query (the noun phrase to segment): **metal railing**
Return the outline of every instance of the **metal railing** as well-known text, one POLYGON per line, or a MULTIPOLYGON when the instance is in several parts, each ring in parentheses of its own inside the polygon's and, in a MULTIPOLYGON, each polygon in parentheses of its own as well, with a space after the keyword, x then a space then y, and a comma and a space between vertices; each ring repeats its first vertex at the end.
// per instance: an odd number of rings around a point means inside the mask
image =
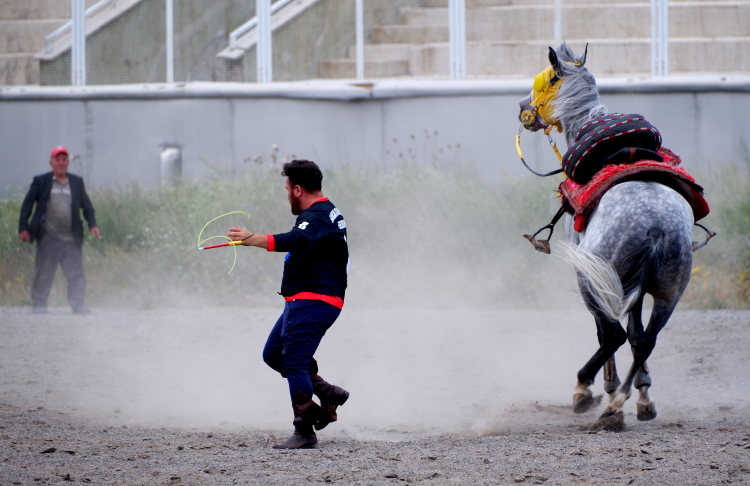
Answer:
POLYGON ((167 83, 174 83, 174 16, 173 0, 166 0, 166 79, 167 83))
MULTIPOLYGON (((334 76, 329 72, 320 77, 353 77, 362 81, 369 72, 371 77, 384 76, 401 76, 405 73, 388 74, 385 68, 378 74, 374 74, 379 62, 381 67, 386 64, 387 56, 393 53, 410 66, 418 64, 420 60, 414 61, 413 53, 422 48, 419 43, 432 43, 428 48, 433 50, 426 54, 419 51, 419 59, 438 59, 430 66, 431 72, 425 68, 426 76, 444 75, 449 74, 452 79, 465 79, 467 75, 467 23, 466 0, 447 0, 447 24, 438 25, 439 30, 428 31, 440 22, 446 22, 435 12, 415 14, 411 3, 394 1, 392 8, 407 11, 406 15, 416 15, 414 24, 391 25, 382 17, 376 25, 372 19, 377 9, 382 9, 381 5, 365 0, 336 0, 336 9, 347 9, 348 20, 338 24, 337 30, 331 30, 328 35, 335 39, 336 47, 325 54, 328 58, 316 59, 317 66, 322 65, 329 58, 335 61, 348 62, 346 70, 335 71, 334 76), (382 40, 385 27, 395 27, 390 31, 397 37, 406 30, 417 26, 425 27, 423 31, 414 30, 411 39, 382 40), (431 40, 422 40, 420 32, 428 32, 431 40), (422 26, 423 19, 428 19, 432 24, 422 26), (410 52, 408 42, 418 46, 410 52), (346 37, 342 33, 341 28, 347 30, 346 37), (379 59, 377 53, 387 53, 379 59), (381 40, 377 39, 379 31, 381 40)), ((229 65, 241 70, 239 80, 253 80, 252 72, 244 68, 242 58, 251 47, 255 45, 256 76, 255 81, 263 83, 272 82, 274 77, 273 73, 274 53, 273 44, 275 35, 280 42, 278 49, 283 49, 283 25, 293 18, 297 18, 311 6, 317 4, 316 0, 262 0, 246 0, 247 5, 243 15, 234 19, 239 22, 233 23, 232 28, 248 16, 254 15, 227 34, 223 34, 226 43, 219 47, 221 51, 217 54, 215 50, 208 55, 221 59, 222 66, 229 65)), ((103 11, 107 6, 116 5, 116 9, 120 8, 119 0, 100 0, 88 9, 81 11, 85 6, 85 0, 66 0, 71 2, 74 19, 63 25, 45 38, 45 52, 63 52, 67 48, 57 40, 71 30, 71 75, 72 85, 86 84, 86 38, 85 27, 86 19, 100 13, 105 16, 110 15, 103 11)), ((651 12, 650 32, 651 36, 650 49, 651 58, 650 69, 652 76, 665 76, 669 74, 669 63, 668 0, 650 0, 651 12)), ((163 0, 158 9, 166 8, 165 38, 164 43, 160 48, 161 64, 150 72, 158 71, 160 77, 170 83, 175 82, 175 50, 193 40, 177 25, 178 37, 175 41, 175 20, 184 22, 179 15, 175 18, 175 9, 181 7, 181 3, 173 0, 163 0)), ((554 4, 534 10, 544 14, 546 21, 552 23, 550 30, 556 41, 564 40, 563 26, 565 25, 563 14, 580 7, 576 4, 564 4, 566 0, 554 0, 554 4)), ((483 47, 490 46, 491 50, 487 49, 488 54, 482 54, 489 58, 497 52, 500 56, 518 52, 526 41, 529 50, 535 40, 530 41, 521 36, 520 47, 512 46, 503 51, 502 43, 490 38, 483 47)), ((302 77, 296 74, 291 77, 278 66, 280 79, 308 79, 315 76, 315 68, 310 68, 310 77, 302 77)), ((185 76, 185 56, 177 61, 182 63, 179 75, 180 81, 191 80, 190 76, 185 76)), ((318 8, 317 12, 311 17, 312 27, 306 27, 311 32, 319 27, 315 15, 319 15, 323 8, 318 8)), ((419 69, 412 71, 406 71, 406 75, 421 76, 419 69)), ((476 49, 477 43, 476 32, 474 36, 470 49, 476 49)), ((101 21, 98 17, 88 21, 101 24, 110 20, 101 21)), ((524 22, 533 23, 526 18, 518 16, 519 24, 524 22)), ((642 56, 644 72, 648 67, 647 60, 642 56)), ((152 13, 154 3, 146 1, 143 5, 151 5, 152 13)), ((645 55, 648 56, 645 44, 641 43, 645 55)), ((290 48, 287 41, 287 52, 296 48, 290 48)), ((476 76, 474 72, 470 70, 469 76, 476 76)), ((640 7, 647 11, 647 4, 640 7)), ((444 13, 446 7, 439 7, 444 13)), ((645 26, 644 35, 649 30, 645 26)), ((472 22, 478 21, 475 15, 472 22)), ((335 67, 335 63, 326 64, 335 67)), ((192 30, 197 23, 190 26, 192 30)), ((398 63, 394 60, 392 66, 398 63)), ((320 35, 315 31, 314 36, 320 35)), ((163 10, 159 14, 160 18, 163 10)))
MULTIPOLYGON (((254 28, 258 26, 258 15, 252 18, 233 31, 229 35, 229 46, 232 50, 238 48, 238 38, 254 28)), ((272 15, 285 6, 294 0, 278 0, 270 6, 270 14, 272 15)), ((264 3, 263 0, 258 0, 258 3, 264 3)))
POLYGON ((85 0, 72 0, 72 18, 71 23, 72 27, 71 66, 71 85, 86 85, 86 58, 85 9, 85 0))
POLYGON ((355 31, 356 53, 356 74, 358 80, 364 80, 364 31, 363 8, 363 0, 355 0, 355 25, 356 33, 355 31))
POLYGON ((466 54, 465 11, 465 0, 449 0, 449 25, 450 57, 451 79, 464 79, 466 76, 466 54))
MULTIPOLYGON (((257 68, 257 81, 263 83, 271 82, 273 78, 272 59, 272 31, 271 22, 272 16, 293 2, 295 0, 279 0, 269 6, 270 0, 256 0, 257 15, 231 32, 228 37, 229 43, 228 50, 234 50, 243 48, 239 44, 239 38, 257 27, 257 68)), ((363 0, 355 0, 356 58, 356 65, 357 79, 364 79, 364 37, 363 0)))
MULTIPOLYGON (((73 25, 73 20, 72 20, 64 24, 45 38, 45 52, 51 52, 52 48, 52 44, 55 40, 69 31, 73 25)), ((118 0, 102 0, 85 10, 85 17, 88 17, 98 12, 108 5, 117 1, 118 0)), ((72 5, 76 5, 75 0, 72 5)), ((64 0, 57 0, 60 1, 64 0)))
POLYGON ((668 32, 668 0, 651 0, 651 46, 652 68, 652 76, 668 76, 668 47, 669 43, 668 32))
MULTIPOLYGON (((274 9, 270 4, 270 0, 256 0, 256 8, 257 14, 255 18, 258 30, 257 53, 257 81, 260 83, 267 83, 272 81, 272 37, 271 18, 274 9)), ((277 5, 277 11, 292 0, 280 0, 273 5, 277 5)))

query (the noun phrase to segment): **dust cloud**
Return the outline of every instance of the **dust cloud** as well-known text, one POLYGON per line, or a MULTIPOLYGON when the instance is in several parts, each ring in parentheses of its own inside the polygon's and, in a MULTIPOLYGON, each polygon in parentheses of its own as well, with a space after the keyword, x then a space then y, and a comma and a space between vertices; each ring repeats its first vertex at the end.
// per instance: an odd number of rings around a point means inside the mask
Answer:
MULTIPOLYGON (((577 372, 598 347, 593 319, 579 300, 574 271, 559 259, 536 252, 521 235, 547 223, 558 202, 547 187, 529 195, 516 188, 491 188, 423 173, 432 180, 413 185, 414 192, 354 194, 342 182, 326 192, 346 216, 351 258, 346 306, 316 353, 322 377, 350 391, 351 398, 340 410, 338 421, 323 432, 362 438, 396 439, 405 435, 446 433, 497 434, 531 425, 566 424, 571 420, 570 404, 577 372)), ((26 309, 0 309, 0 324, 5 335, 0 356, 0 392, 12 405, 60 410, 102 424, 139 424, 156 427, 291 429, 292 416, 286 381, 264 364, 261 355, 266 338, 284 305, 280 297, 274 304, 252 305, 253 295, 231 306, 212 305, 209 299, 185 293, 147 310, 125 298, 115 308, 98 308, 88 317, 70 316, 66 309, 54 308, 48 316, 31 316, 26 309)), ((696 409, 685 402, 682 388, 666 378, 677 367, 685 365, 677 352, 663 354, 661 343, 649 363, 654 373, 654 393, 660 412, 696 409)), ((243 247, 234 290, 246 280, 264 279, 265 293, 272 296, 278 288, 282 270, 281 257, 243 247), (252 263, 276 257, 273 271, 252 263)), ((632 362, 626 345, 617 354, 621 377, 632 362)), ((725 400, 725 395, 703 393, 704 408, 725 400)), ((565 239, 562 223, 552 239, 552 246, 565 239)), ((156 265, 152 274, 143 274, 143 280, 159 281, 156 265)), ((636 399, 629 400, 625 413, 633 413, 636 399)), ((659 339, 670 341, 669 326, 659 339)), ((597 378, 595 393, 601 393, 601 376, 597 378)))
MULTIPOLYGON (((286 381, 262 362, 261 354, 265 338, 279 311, 275 309, 216 308, 203 310, 123 311, 98 311, 89 318, 77 318, 55 308, 50 316, 30 322, 18 335, 10 333, 12 348, 4 350, 4 369, 16 360, 20 366, 4 380, 3 395, 28 407, 40 406, 72 412, 104 423, 141 424, 160 426, 278 429, 288 429, 292 419, 286 381), (34 341, 22 339, 23 333, 34 333, 34 341)), ((321 344, 317 355, 321 376, 350 390, 351 398, 340 410, 340 423, 330 427, 353 436, 376 436, 394 433, 484 432, 513 425, 519 418, 517 412, 537 403, 567 405, 577 368, 597 340, 581 312, 497 311, 402 309, 396 310, 346 309, 321 344)), ((17 320, 21 311, 3 314, 3 321, 17 320)))
MULTIPOLYGON (((441 433, 500 434, 529 427, 566 426, 575 420, 570 407, 576 373, 597 347, 592 320, 585 310, 369 309, 345 309, 317 352, 321 376, 349 390, 352 396, 340 410, 338 421, 322 433, 365 439, 398 440, 409 436, 441 433)), ((262 363, 261 354, 265 338, 280 309, 219 308, 195 310, 123 311, 99 310, 84 319, 56 307, 48 316, 37 318, 19 309, 4 309, 0 317, 5 336, 2 346, 0 389, 5 403, 30 408, 43 407, 79 417, 91 423, 215 429, 289 430, 292 418, 286 381, 262 363)), ((739 377, 728 372, 726 381, 713 379, 737 359, 725 348, 710 352, 711 380, 685 394, 684 386, 697 366, 690 361, 703 354, 685 353, 700 326, 690 331, 666 328, 650 364, 654 378, 652 392, 661 413, 674 418, 702 415, 721 406, 736 407, 745 399, 727 395, 728 381, 739 377), (714 352, 726 353, 720 363, 714 352)), ((617 353, 622 376, 630 362, 627 345, 617 353)), ((634 414, 635 398, 626 403, 626 414, 634 414)), ((722 345, 711 335, 705 335, 712 345, 722 345)), ((601 375, 593 390, 601 394, 601 375)), ((683 326, 684 317, 677 316, 675 326, 683 326)))

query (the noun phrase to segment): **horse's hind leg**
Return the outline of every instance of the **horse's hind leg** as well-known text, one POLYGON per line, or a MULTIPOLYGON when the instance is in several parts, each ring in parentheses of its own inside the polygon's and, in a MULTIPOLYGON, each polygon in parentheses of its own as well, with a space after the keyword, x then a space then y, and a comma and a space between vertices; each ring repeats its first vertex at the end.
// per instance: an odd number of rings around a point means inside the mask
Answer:
POLYGON ((610 388, 616 389, 619 384, 614 362, 614 353, 627 339, 627 334, 618 321, 608 321, 597 308, 593 305, 593 301, 584 286, 581 290, 584 300, 595 318, 600 346, 593 356, 578 373, 578 382, 574 390, 574 412, 579 413, 585 412, 594 404, 595 400, 589 387, 593 385, 595 376, 601 368, 605 365, 605 390, 610 394, 610 388), (611 368, 609 365, 611 359, 611 368))
MULTIPOLYGON (((608 402, 603 416, 607 416, 612 413, 616 413, 617 409, 621 409, 622 404, 618 405, 617 400, 618 396, 616 392, 621 384, 615 368, 614 354, 611 359, 604 365, 604 384, 605 390, 608 394, 608 402), (615 412, 609 412, 614 409, 615 412)), ((633 305, 629 312, 628 325, 628 335, 632 334, 631 329, 634 325, 642 330, 641 316, 643 301, 642 295, 633 305)))
MULTIPOLYGON (((614 353, 604 365, 603 369, 604 387, 605 391, 608 395, 608 403, 612 403, 616 391, 621 384, 621 382, 618 376, 616 368, 615 358, 614 353)), ((640 314, 643 301, 643 297, 634 303, 631 313, 637 312, 640 320, 640 314)), ((629 321, 632 322, 632 316, 629 321)))
POLYGON ((637 419, 640 421, 645 421, 654 419, 657 415, 655 404, 649 395, 648 391, 651 385, 651 379, 646 362, 645 361, 635 374, 634 385, 639 392, 639 397, 636 403, 637 411, 637 419))
MULTIPOLYGON (((637 411, 637 419, 641 421, 652 420, 657 416, 655 404, 648 393, 649 387, 653 384, 648 369, 647 362, 644 361, 635 374, 633 385, 639 392, 639 397, 636 403, 637 411)), ((642 312, 642 308, 643 296, 630 312, 628 327, 628 334, 631 341, 631 348, 635 360, 635 356, 637 341, 637 336, 643 335, 642 312)))
MULTIPOLYGON (((618 406, 620 410, 624 402, 629 398, 633 384, 639 389, 639 399, 637 404, 639 420, 650 420, 656 417, 656 410, 653 401, 648 394, 648 390, 651 385, 651 379, 646 365, 646 361, 655 347, 657 335, 666 324, 676 306, 676 302, 655 299, 654 305, 648 326, 644 332, 640 318, 636 321, 631 319, 631 323, 628 327, 630 343, 633 354, 633 362, 624 383, 617 390, 614 406, 618 406)), ((603 416, 607 415, 608 409, 603 416)))

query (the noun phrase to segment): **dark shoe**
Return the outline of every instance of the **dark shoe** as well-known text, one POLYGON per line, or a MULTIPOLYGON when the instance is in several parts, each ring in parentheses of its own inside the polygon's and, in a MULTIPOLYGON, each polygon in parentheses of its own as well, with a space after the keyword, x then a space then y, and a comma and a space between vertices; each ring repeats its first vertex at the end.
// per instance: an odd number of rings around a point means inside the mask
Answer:
POLYGON ((311 432, 313 425, 318 431, 336 419, 331 417, 330 413, 300 391, 292 402, 295 418, 293 422, 296 429, 306 434, 304 427, 309 427, 311 432))
POLYGON ((298 430, 296 430, 291 437, 281 444, 275 444, 271 447, 275 449, 297 449, 313 447, 317 442, 317 437, 310 426, 310 434, 304 434, 298 430))
POLYGON ((76 314, 87 314, 91 313, 91 309, 85 306, 81 306, 73 309, 73 313, 76 314))
POLYGON ((322 407, 330 417, 330 421, 314 427, 318 430, 324 428, 329 423, 337 421, 337 417, 336 408, 343 405, 347 401, 350 393, 339 387, 326 382, 323 378, 316 374, 310 377, 313 387, 314 394, 319 398, 322 407))
POLYGON ((348 400, 349 392, 339 387, 326 382, 321 376, 316 374, 310 377, 314 393, 320 400, 322 406, 334 405, 335 406, 341 406, 348 400))
POLYGON ((46 306, 33 306, 32 309, 32 313, 35 314, 47 314, 48 312, 48 310, 46 306))
POLYGON ((311 447, 317 443, 317 439, 312 426, 324 423, 328 424, 329 416, 325 411, 302 392, 299 392, 292 402, 294 417, 293 423, 295 430, 292 436, 283 443, 272 445, 276 449, 295 449, 311 447))

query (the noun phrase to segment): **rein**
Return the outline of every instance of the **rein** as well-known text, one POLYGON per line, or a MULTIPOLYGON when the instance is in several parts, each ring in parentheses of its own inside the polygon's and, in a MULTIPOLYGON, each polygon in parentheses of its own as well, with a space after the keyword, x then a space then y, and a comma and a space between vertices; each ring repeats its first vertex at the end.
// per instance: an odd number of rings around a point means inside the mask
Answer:
MULTIPOLYGON (((534 109, 533 113, 527 110, 522 112, 522 123, 516 136, 516 146, 519 157, 526 168, 531 172, 540 177, 548 177, 563 172, 563 168, 558 169, 545 174, 534 171, 524 160, 520 147, 520 135, 524 128, 533 125, 538 117, 543 119, 542 112, 547 109, 547 105, 557 97, 557 93, 560 87, 558 83, 562 80, 563 76, 552 69, 552 67, 548 67, 545 71, 536 76, 534 83, 533 91, 539 93, 535 98, 531 100, 531 105, 534 109), (545 81, 545 75, 549 79, 545 81)), ((551 130, 556 127, 559 133, 563 131, 559 121, 554 120, 545 128, 544 132, 553 150, 561 163, 563 158, 550 134, 551 130)), ((581 65, 576 62, 575 65, 581 65)))
MULTIPOLYGON (((524 128, 526 118, 532 114, 528 114, 524 119, 524 123, 522 123, 516 136, 516 146, 519 157, 522 162, 527 169, 534 174, 541 177, 548 177, 563 172, 563 168, 558 169, 545 174, 540 173, 530 168, 528 164, 525 161, 522 154, 520 146, 520 136, 524 128)), ((547 137, 552 148, 560 161, 562 163, 562 156, 550 134, 550 132, 555 126, 551 125, 546 128, 544 132, 547 137)))

